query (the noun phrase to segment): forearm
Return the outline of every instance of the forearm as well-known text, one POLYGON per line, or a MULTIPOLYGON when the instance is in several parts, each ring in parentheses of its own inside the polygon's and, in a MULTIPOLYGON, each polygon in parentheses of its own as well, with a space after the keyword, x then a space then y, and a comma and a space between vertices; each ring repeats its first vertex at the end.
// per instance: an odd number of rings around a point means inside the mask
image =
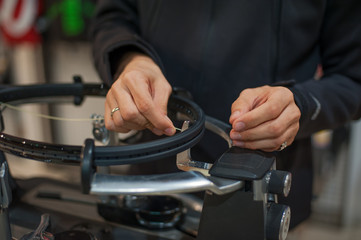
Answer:
POLYGON ((321 129, 333 129, 343 125, 349 121, 359 119, 361 116, 361 16, 360 12, 361 8, 361 1, 357 0, 335 0, 328 1, 325 10, 325 15, 319 39, 320 55, 320 59, 323 70, 323 76, 319 81, 311 80, 294 86, 293 90, 297 104, 299 105, 301 112, 300 129, 297 137, 302 137, 307 136, 321 129))
POLYGON ((352 120, 360 119, 361 115, 361 83, 341 75, 334 74, 332 75, 323 77, 321 80, 310 80, 302 84, 298 84, 291 88, 296 102, 301 111, 300 128, 296 138, 301 138, 309 136, 313 133, 323 129, 333 129, 339 127, 352 120))
POLYGON ((145 41, 139 36, 139 30, 137 25, 138 21, 138 17, 136 9, 136 4, 131 0, 124 1, 102 0, 103 1, 98 1, 96 14, 94 18, 94 22, 92 30, 92 35, 94 62, 100 76, 103 81, 110 86, 113 82, 114 77, 123 61, 124 55, 130 52, 136 52, 143 53, 149 56, 161 67, 161 64, 158 56, 154 49, 145 41))

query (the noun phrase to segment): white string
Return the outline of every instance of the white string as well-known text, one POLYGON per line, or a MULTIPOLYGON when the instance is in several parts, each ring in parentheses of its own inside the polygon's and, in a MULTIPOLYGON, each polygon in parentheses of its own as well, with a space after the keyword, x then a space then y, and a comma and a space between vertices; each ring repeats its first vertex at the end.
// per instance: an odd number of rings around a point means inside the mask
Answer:
POLYGON ((103 117, 85 118, 69 118, 59 117, 42 114, 37 113, 30 111, 25 110, 19 107, 17 107, 7 103, 0 102, 0 105, 3 105, 11 109, 16 110, 20 112, 24 112, 32 115, 38 117, 54 120, 63 121, 92 121, 95 119, 99 120, 103 120, 104 119, 103 117))
MULTIPOLYGON (((97 120, 102 120, 105 118, 103 117, 99 117, 99 116, 92 118, 69 118, 59 117, 42 114, 37 113, 30 111, 25 110, 19 107, 6 103, 0 102, 0 105, 4 105, 4 106, 9 108, 20 112, 24 112, 30 114, 34 116, 52 120, 65 121, 78 121, 76 122, 83 121, 92 121, 96 119, 97 120)), ((176 130, 181 131, 183 131, 179 128, 175 127, 176 130)))

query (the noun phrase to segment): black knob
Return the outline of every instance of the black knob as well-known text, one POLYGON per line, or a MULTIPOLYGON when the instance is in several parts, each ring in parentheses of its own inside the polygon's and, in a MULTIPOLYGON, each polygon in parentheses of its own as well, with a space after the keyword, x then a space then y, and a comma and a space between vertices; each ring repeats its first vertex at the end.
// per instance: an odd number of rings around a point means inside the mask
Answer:
POLYGON ((291 173, 285 171, 273 170, 270 173, 269 177, 268 188, 268 192, 270 193, 277 194, 281 194, 286 197, 287 197, 290 191, 291 185, 291 181, 292 177, 291 173))
POLYGON ((287 236, 289 228, 291 213, 290 209, 288 206, 280 204, 272 203, 271 202, 268 208, 266 220, 266 239, 269 240, 285 240, 287 236))

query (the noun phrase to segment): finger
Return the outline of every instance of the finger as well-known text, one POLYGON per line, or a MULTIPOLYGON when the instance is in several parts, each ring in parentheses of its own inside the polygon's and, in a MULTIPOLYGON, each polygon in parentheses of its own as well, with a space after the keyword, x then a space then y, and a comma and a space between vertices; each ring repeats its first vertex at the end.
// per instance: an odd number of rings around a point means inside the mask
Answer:
POLYGON ((244 108, 240 109, 238 109, 231 113, 231 115, 229 119, 229 122, 232 126, 233 124, 233 123, 248 111, 249 110, 247 110, 244 108))
POLYGON ((128 91, 118 91, 114 93, 115 97, 115 100, 113 104, 117 106, 119 106, 119 113, 114 113, 113 118, 115 122, 115 123, 119 123, 119 127, 120 127, 137 130, 141 130, 151 126, 151 125, 147 119, 139 112, 137 107, 136 106, 132 97, 128 91), (120 115, 122 121, 115 121, 117 120, 120 115))
POLYGON ((165 79, 162 79, 158 81, 155 81, 154 86, 154 92, 153 96, 155 105, 161 109, 164 115, 168 114, 167 113, 167 109, 169 97, 172 91, 172 89, 170 85, 165 79))
POLYGON ((107 121, 109 126, 113 126, 112 127, 114 131, 123 132, 128 132, 131 130, 141 130, 147 128, 154 128, 149 123, 138 111, 131 97, 129 92, 122 87, 115 83, 109 91, 107 95, 107 99, 106 101, 109 107, 110 111, 110 115, 106 113, 106 116, 111 116, 111 122, 107 121), (111 112, 116 106, 120 109, 112 114, 111 112), (114 89, 118 89, 115 92, 114 89))
POLYGON ((257 107, 246 113, 233 122, 232 126, 235 130, 240 131, 256 127, 262 123, 275 119, 281 114, 290 102, 288 101, 284 101, 280 95, 277 95, 270 98, 265 102, 257 107), (242 127, 239 126, 243 123, 242 127))
MULTIPOLYGON (((113 119, 114 115, 117 115, 115 111, 113 114, 113 118, 111 115, 111 112, 113 108, 114 107, 110 107, 109 103, 107 101, 105 104, 105 110, 104 117, 105 127, 109 130, 117 132, 126 133, 130 131, 131 130, 120 126, 122 125, 116 126, 113 119)), ((121 118, 119 118, 115 121, 122 121, 121 118)), ((119 115, 120 117, 120 114, 119 115)))
POLYGON ((288 128, 286 132, 280 136, 276 138, 263 139, 254 141, 236 141, 238 140, 232 141, 232 145, 236 146, 249 149, 256 150, 256 149, 265 151, 269 152, 278 150, 282 144, 282 143, 287 142, 287 145, 291 145, 293 143, 294 139, 294 134, 296 126, 291 125, 293 126, 289 128, 288 128))
POLYGON ((238 98, 237 99, 232 105, 231 110, 231 115, 229 120, 230 124, 233 124, 235 120, 242 116, 244 114, 252 109, 253 105, 253 96, 251 96, 250 92, 252 92, 252 89, 249 89, 242 91, 238 98))
POLYGON ((288 106, 276 119, 265 122, 253 128, 242 131, 237 131, 232 129, 230 133, 231 140, 244 141, 254 141, 262 139, 276 138, 282 135, 291 125, 296 124, 298 127, 300 115, 298 108, 295 106, 288 106))
POLYGON ((174 134, 176 132, 173 124, 169 118, 167 116, 167 109, 169 97, 172 91, 172 89, 170 85, 166 80, 167 79, 163 78, 158 81, 155 81, 154 85, 154 89, 152 93, 153 100, 155 105, 166 118, 169 119, 169 123, 170 121, 172 125, 171 127, 164 130, 165 131, 155 128, 152 130, 154 134, 161 135, 164 133, 169 136, 174 134))
POLYGON ((140 113, 157 129, 163 131, 167 135, 174 135, 175 131, 173 124, 169 118, 164 114, 163 110, 156 106, 149 90, 148 85, 143 84, 139 84, 136 88, 133 85, 131 91, 135 103, 140 113))

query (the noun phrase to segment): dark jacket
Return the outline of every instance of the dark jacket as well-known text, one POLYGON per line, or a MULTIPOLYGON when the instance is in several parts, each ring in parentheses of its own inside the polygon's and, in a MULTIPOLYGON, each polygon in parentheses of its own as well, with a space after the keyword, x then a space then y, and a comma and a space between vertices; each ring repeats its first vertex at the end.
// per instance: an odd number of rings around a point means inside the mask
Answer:
POLYGON ((331 129, 341 126, 347 122, 361 117, 361 0, 355 0, 186 0, 138 0, 99 0, 93 32, 95 63, 101 77, 106 83, 111 84, 119 60, 123 52, 131 50, 141 51, 152 57, 160 66, 171 85, 185 88, 191 92, 196 103, 202 107, 206 114, 228 122, 231 104, 243 89, 292 80, 297 83, 289 89, 293 91, 296 103, 301 111, 300 129, 295 142, 279 154, 278 168, 290 170, 293 174, 293 182, 291 194, 287 200, 293 212, 292 221, 293 226, 309 216, 312 193, 312 170, 310 134, 322 129, 331 129), (322 64, 324 75, 320 80, 315 80, 314 76, 318 64, 322 64))

